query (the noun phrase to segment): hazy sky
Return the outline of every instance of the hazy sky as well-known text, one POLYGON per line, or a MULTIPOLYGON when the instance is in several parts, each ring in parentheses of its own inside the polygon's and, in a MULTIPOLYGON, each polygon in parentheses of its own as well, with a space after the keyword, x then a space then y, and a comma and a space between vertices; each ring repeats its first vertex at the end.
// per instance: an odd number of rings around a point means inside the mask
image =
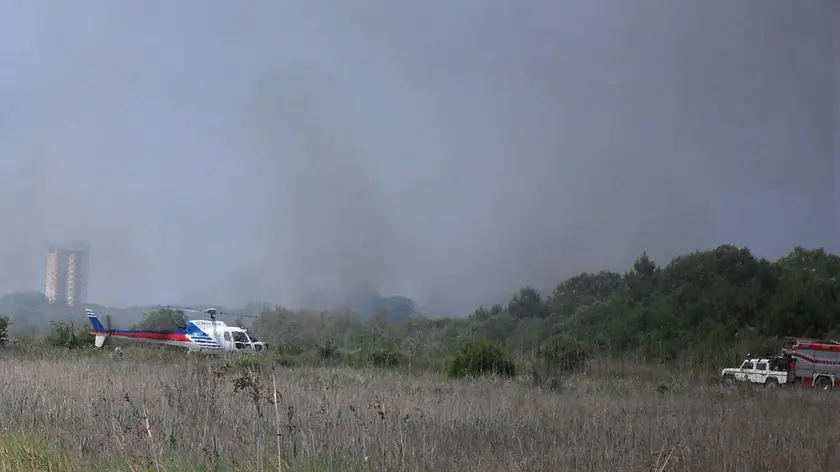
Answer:
POLYGON ((829 0, 697 0, 365 1, 77 1, 0 1, 0 235, 0 292, 43 289, 44 249, 52 241, 83 239, 92 243, 90 299, 95 302, 121 306, 137 303, 215 303, 238 306, 250 299, 297 305, 341 298, 343 293, 364 289, 409 295, 435 310, 461 313, 528 283, 546 289, 578 271, 628 267, 642 250, 663 262, 675 254, 726 242, 753 247, 758 254, 774 258, 795 245, 840 247, 833 229, 840 217, 835 169, 838 140, 840 49, 830 38, 840 27, 840 3, 829 0))

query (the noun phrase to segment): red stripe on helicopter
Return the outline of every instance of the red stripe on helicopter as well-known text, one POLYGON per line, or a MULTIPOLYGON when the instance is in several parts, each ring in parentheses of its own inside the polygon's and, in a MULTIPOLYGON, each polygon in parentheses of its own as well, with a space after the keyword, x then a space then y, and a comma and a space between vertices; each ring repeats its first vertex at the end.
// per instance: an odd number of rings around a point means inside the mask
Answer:
POLYGON ((136 339, 141 339, 161 341, 169 341, 190 342, 190 340, 185 333, 168 333, 146 332, 112 332, 111 336, 136 339))

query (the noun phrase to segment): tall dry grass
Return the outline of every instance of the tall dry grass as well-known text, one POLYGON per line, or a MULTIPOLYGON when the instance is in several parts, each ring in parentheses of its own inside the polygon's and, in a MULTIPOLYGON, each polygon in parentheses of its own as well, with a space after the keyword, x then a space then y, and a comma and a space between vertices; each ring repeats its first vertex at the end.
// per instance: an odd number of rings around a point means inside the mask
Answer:
MULTIPOLYGON (((62 446, 68 464, 118 460, 147 466, 151 471, 176 459, 196 467, 235 466, 251 470, 277 470, 278 438, 285 470, 354 470, 475 471, 804 471, 840 469, 840 425, 837 420, 840 395, 799 389, 767 390, 721 386, 698 374, 672 375, 666 371, 624 363, 594 365, 586 373, 567 378, 560 391, 542 391, 527 385, 526 379, 454 381, 432 376, 408 377, 389 372, 334 369, 281 369, 249 378, 234 368, 225 373, 220 361, 183 358, 178 365, 158 365, 128 360, 86 359, 34 359, 7 357, 0 359, 0 418, 4 436, 38 433, 48 443, 62 446), (272 404, 272 373, 277 381, 277 411, 272 404)), ((14 468, 0 460, 0 469, 14 468)))

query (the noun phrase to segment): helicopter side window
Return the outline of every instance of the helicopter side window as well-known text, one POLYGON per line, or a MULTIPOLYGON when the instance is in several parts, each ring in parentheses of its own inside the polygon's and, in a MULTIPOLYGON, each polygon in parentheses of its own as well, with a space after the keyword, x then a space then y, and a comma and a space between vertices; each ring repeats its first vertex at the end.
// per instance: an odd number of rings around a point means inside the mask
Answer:
POLYGON ((244 333, 239 331, 236 331, 232 333, 234 341, 237 342, 243 342, 247 343, 248 341, 244 333))
POLYGON ((252 343, 256 343, 260 341, 252 334, 248 333, 247 335, 250 340, 252 343))
POLYGON ((231 340, 231 336, 229 332, 225 332, 224 335, 224 337, 225 341, 230 342, 231 340))

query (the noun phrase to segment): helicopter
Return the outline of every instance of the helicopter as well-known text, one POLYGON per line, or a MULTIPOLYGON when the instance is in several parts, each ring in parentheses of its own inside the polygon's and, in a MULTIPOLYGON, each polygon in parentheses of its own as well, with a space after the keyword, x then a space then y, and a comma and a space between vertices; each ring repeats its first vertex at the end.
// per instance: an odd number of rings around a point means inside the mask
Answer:
MULTIPOLYGON (((187 348, 187 352, 209 352, 213 353, 230 352, 256 352, 267 351, 270 345, 261 341, 241 327, 230 326, 221 321, 217 321, 216 317, 222 313, 218 309, 210 308, 202 311, 210 320, 188 320, 183 329, 166 331, 140 330, 119 330, 111 329, 110 322, 110 316, 105 317, 109 326, 106 328, 92 309, 86 307, 86 313, 93 328, 94 344, 96 348, 102 348, 106 339, 110 336, 117 338, 187 348)), ((198 311, 191 309, 186 309, 190 311, 198 311)))

